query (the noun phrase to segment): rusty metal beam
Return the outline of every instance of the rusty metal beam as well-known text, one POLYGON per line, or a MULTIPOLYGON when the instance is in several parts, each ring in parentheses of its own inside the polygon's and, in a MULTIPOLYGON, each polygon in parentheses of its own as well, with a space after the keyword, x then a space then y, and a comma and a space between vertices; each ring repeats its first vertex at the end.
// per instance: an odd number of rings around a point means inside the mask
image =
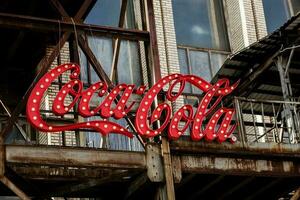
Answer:
POLYGON ((6 145, 5 149, 6 157, 6 162, 13 164, 30 164, 55 166, 92 167, 98 167, 116 169, 135 169, 146 170, 146 161, 145 154, 142 152, 113 151, 97 150, 86 148, 76 148, 58 147, 40 146, 18 145, 6 145))
MULTIPOLYGON (((115 75, 117 67, 119 56, 120 49, 121 45, 121 40, 119 39, 115 39, 117 40, 113 41, 113 55, 112 66, 110 78, 112 81, 114 76, 115 78, 115 75)), ((121 10, 119 20, 119 27, 122 28, 124 24, 125 20, 126 10, 128 2, 128 0, 122 0, 121 10)))
POLYGON ((12 191, 22 200, 30 200, 30 197, 29 197, 19 188, 5 176, 4 176, 0 178, 0 181, 12 191))
POLYGON ((64 33, 57 44, 54 49, 51 53, 49 57, 45 56, 40 62, 38 65, 41 68, 30 86, 24 95, 22 99, 18 104, 12 113, 6 125, 2 130, 0 134, 0 138, 1 137, 5 138, 6 134, 10 131, 14 123, 16 123, 18 117, 20 113, 23 109, 26 103, 31 91, 35 84, 47 71, 51 64, 58 55, 59 51, 68 39, 70 35, 70 33, 64 33))
MULTIPOLYGON (((22 99, 18 104, 11 115, 5 127, 0 133, 0 137, 5 138, 6 134, 10 131, 13 125, 17 120, 18 117, 20 113, 23 109, 31 92, 31 91, 35 84, 47 71, 51 64, 58 55, 61 49, 69 38, 71 33, 69 32, 65 32, 59 40, 54 49, 51 53, 50 56, 45 55, 39 63, 38 65, 40 69, 39 70, 36 76, 24 95, 22 99)), ((20 26, 22 23, 22 21, 17 21, 23 19, 24 21, 24 16, 5 14, 1 13, 3 14, 0 14, 0 24, 2 22, 10 24, 11 23, 5 20, 6 19, 1 19, 1 15, 2 15, 13 18, 15 21, 18 17, 18 20, 16 21, 20 26)), ((76 14, 75 20, 78 20, 82 18, 84 14, 87 10, 87 4, 92 2, 89 0, 84 3, 76 14)), ((29 24, 29 27, 35 26, 33 24, 29 24)), ((35 19, 32 17, 26 17, 29 19, 35 19)))
POLYGON ((80 182, 82 183, 76 184, 65 185, 57 188, 53 188, 53 191, 50 191, 51 196, 64 196, 69 195, 75 192, 77 192, 94 187, 98 186, 104 183, 110 182, 117 181, 119 182, 123 180, 123 177, 127 177, 132 175, 132 172, 125 171, 121 170, 123 171, 118 171, 104 177, 100 177, 99 179, 84 181, 86 182, 82 181, 80 182))
POLYGON ((68 14, 59 1, 60 0, 50 0, 51 5, 53 6, 54 10, 56 10, 58 14, 60 14, 62 18, 66 18, 69 19, 69 15, 68 14))
MULTIPOLYGON (((14 14, 0 13, 0 28, 4 28, 24 30, 26 29, 29 30, 48 33, 49 31, 54 32, 59 32, 59 22, 61 29, 60 31, 65 32, 74 32, 74 26, 72 22, 68 21, 60 21, 51 19, 39 18, 30 16, 16 15, 14 14)), ((76 22, 76 29, 79 34, 84 33, 89 34, 93 33, 93 36, 100 36, 115 37, 128 40, 134 40, 149 41, 149 33, 146 31, 127 29, 113 27, 85 24, 78 22, 81 19, 75 20, 76 22)))
MULTIPOLYGON (((92 65, 93 68, 99 77, 101 79, 109 86, 109 90, 115 86, 107 75, 102 66, 98 60, 95 56, 93 52, 90 48, 87 42, 83 37, 84 36, 79 36, 78 41, 79 41, 79 45, 86 56, 88 60, 92 65)), ((130 120, 128 116, 124 116, 126 121, 129 125, 132 130, 136 133, 136 130, 134 124, 131 119, 130 120)), ((136 134, 137 139, 139 140, 143 147, 145 144, 141 136, 136 134)), ((115 100, 117 104, 118 101, 119 100, 115 100)), ((120 98, 119 96, 116 98, 120 98)))
POLYGON ((240 175, 263 176, 270 176, 293 177, 300 177, 300 163, 297 161, 275 160, 261 159, 241 158, 219 157, 210 155, 196 156, 186 155, 182 155, 180 159, 181 159, 181 168, 184 173, 197 173, 223 174, 240 175))
POLYGON ((153 4, 153 0, 146 0, 148 11, 147 9, 148 19, 148 24, 150 35, 150 48, 153 61, 152 66, 152 75, 153 80, 152 84, 153 84, 160 79, 161 79, 160 62, 159 57, 159 53, 158 48, 156 31, 155 20, 153 4))
POLYGON ((273 158, 296 159, 300 159, 300 144, 289 144, 267 143, 254 143, 250 145, 248 144, 243 145, 243 144, 239 142, 235 144, 225 143, 221 144, 217 143, 195 142, 184 140, 172 141, 170 148, 172 152, 181 153, 205 153, 209 154, 226 156, 235 157, 250 157, 248 156, 259 158, 273 158))
POLYGON ((95 56, 93 52, 90 48, 87 41, 82 37, 84 36, 79 36, 78 39, 79 45, 86 56, 88 60, 92 65, 95 71, 99 77, 101 79, 109 86, 111 86, 112 82, 111 81, 105 72, 102 66, 95 56))
POLYGON ((77 181, 83 179, 97 179, 97 178, 105 176, 109 174, 113 171, 113 169, 109 169, 97 168, 99 169, 91 168, 82 168, 68 167, 54 166, 42 167, 38 165, 29 165, 31 166, 24 164, 10 164, 8 163, 9 168, 5 168, 8 170, 10 169, 16 172, 20 176, 25 179, 32 180, 40 180, 63 181, 77 181))

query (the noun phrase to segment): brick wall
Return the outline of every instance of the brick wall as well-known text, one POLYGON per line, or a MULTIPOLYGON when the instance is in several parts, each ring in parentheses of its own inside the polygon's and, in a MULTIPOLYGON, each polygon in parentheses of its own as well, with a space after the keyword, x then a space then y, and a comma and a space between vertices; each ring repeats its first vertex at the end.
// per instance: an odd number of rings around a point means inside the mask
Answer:
POLYGON ((264 16, 262 0, 224 0, 224 6, 227 18, 228 32, 232 51, 236 52, 251 44, 255 42, 259 39, 267 35, 266 25, 264 16))
MULTIPOLYGON (((62 132, 50 133, 39 132, 39 143, 41 144, 54 145, 62 145, 63 141, 62 132)), ((56 95, 60 89, 58 85, 52 84, 45 95, 41 107, 41 109, 46 110, 52 110, 52 104, 56 95)), ((70 62, 69 43, 66 43, 62 48, 60 52, 59 58, 56 58, 52 64, 49 70, 52 69, 58 65, 61 64, 70 62)), ((64 132, 65 136, 65 142, 67 146, 72 146, 76 145, 76 141, 75 132, 73 131, 66 131, 64 132)), ((65 72, 61 77, 61 83, 65 83, 69 81, 69 78, 70 72, 65 72)), ((48 57, 51 53, 54 47, 52 46, 48 46, 46 50, 46 54, 48 57)), ((66 105, 70 103, 72 100, 71 96, 67 96, 65 103, 66 105)), ((49 117, 56 118, 60 118, 51 113, 45 113, 46 116, 49 117)), ((71 114, 68 114, 63 117, 67 118, 72 119, 75 117, 71 114)), ((72 109, 69 111, 71 112, 74 110, 72 109)))
MULTIPOLYGON (((155 21, 158 44, 160 63, 161 73, 162 77, 171 74, 176 73, 180 73, 180 69, 179 64, 177 46, 176 39, 174 22, 172 6, 172 0, 153 0, 154 6, 155 21)), ((183 98, 179 97, 176 102, 172 103, 173 110, 178 110, 183 104, 183 98)))

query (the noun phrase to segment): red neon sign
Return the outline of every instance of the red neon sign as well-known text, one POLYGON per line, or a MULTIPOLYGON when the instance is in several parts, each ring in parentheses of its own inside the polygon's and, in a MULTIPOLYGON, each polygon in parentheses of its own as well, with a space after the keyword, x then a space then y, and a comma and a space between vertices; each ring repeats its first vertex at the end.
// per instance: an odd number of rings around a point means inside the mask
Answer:
MULTIPOLYGON (((115 133, 133 137, 133 134, 119 124, 106 120, 109 118, 121 119, 131 110, 135 102, 130 105, 126 104, 132 93, 142 95, 145 91, 145 87, 141 86, 137 88, 133 85, 124 84, 120 84, 115 87, 108 93, 108 86, 102 81, 93 84, 87 89, 83 91, 83 84, 79 79, 80 68, 77 64, 67 63, 56 67, 43 76, 38 82, 33 89, 28 100, 26 109, 28 121, 38 130, 46 132, 54 132, 81 129, 93 129, 104 135, 111 133, 115 133), (78 106, 78 111, 81 116, 86 117, 90 117, 98 114, 104 119, 73 124, 69 125, 61 125, 49 124, 43 120, 40 111, 40 107, 43 97, 51 83, 66 71, 71 71, 70 81, 64 85, 58 93, 54 100, 52 110, 56 115, 63 116, 79 101, 78 106), (89 104, 94 93, 98 93, 100 97, 106 96, 101 104, 97 107, 91 110, 89 104), (69 105, 65 105, 65 99, 67 95, 71 95, 74 99, 69 105), (112 106, 118 96, 120 97, 114 108, 112 106)), ((193 140, 198 141, 204 138, 209 141, 216 140, 221 143, 227 140, 235 143, 236 139, 232 134, 235 128, 235 124, 231 124, 235 109, 222 107, 212 113, 221 101, 223 96, 230 94, 237 86, 238 82, 230 86, 228 79, 220 79, 214 86, 199 77, 192 75, 173 74, 165 77, 158 81, 144 96, 136 113, 135 124, 136 129, 139 134, 145 137, 153 137, 159 135, 163 130, 168 129, 168 137, 174 140, 179 138, 190 125, 192 127, 190 136, 193 140), (159 92, 167 85, 169 86, 166 95, 167 100, 173 103, 182 92, 186 83, 191 84, 204 92, 204 96, 195 112, 191 105, 184 105, 170 117, 172 112, 170 104, 162 103, 157 106, 151 114, 151 107, 159 92), (158 129, 154 130, 149 126, 159 119, 162 124, 158 129), (203 122, 206 118, 210 118, 204 129, 203 122), (175 87, 179 87, 178 91, 174 94, 175 87), (179 124, 180 122, 184 123, 183 128, 179 124)))

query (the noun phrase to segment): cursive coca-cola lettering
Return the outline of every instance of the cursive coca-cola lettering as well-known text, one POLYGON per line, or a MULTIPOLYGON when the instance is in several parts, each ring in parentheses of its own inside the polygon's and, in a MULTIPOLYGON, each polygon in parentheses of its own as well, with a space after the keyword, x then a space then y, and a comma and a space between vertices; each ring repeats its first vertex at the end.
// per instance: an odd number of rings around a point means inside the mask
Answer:
POLYGON ((236 139, 232 134, 235 128, 235 124, 231 124, 234 113, 234 109, 220 107, 220 103, 223 97, 231 93, 237 87, 238 82, 230 86, 229 79, 220 79, 216 84, 212 85, 203 79, 199 77, 192 75, 172 74, 165 77, 160 80, 145 93, 145 87, 141 86, 137 88, 133 85, 123 84, 119 84, 109 91, 106 83, 100 81, 92 85, 84 91, 82 81, 79 80, 80 68, 77 64, 67 63, 56 67, 44 75, 37 83, 32 90, 28 100, 26 109, 28 121, 37 129, 46 132, 54 132, 81 129, 93 129, 104 135, 111 133, 115 133, 133 137, 133 134, 125 128, 114 122, 108 121, 109 118, 121 119, 131 111, 135 103, 133 101, 129 106, 127 103, 132 94, 144 95, 137 110, 135 117, 135 127, 139 135, 146 137, 154 137, 166 130, 169 138, 174 140, 179 138, 190 126, 191 128, 190 135, 193 140, 197 141, 203 138, 209 141, 216 140, 221 143, 227 140, 235 143, 236 139), (78 102, 78 112, 83 117, 89 117, 99 115, 104 119, 65 125, 49 124, 43 119, 40 112, 40 108, 43 98, 52 82, 67 71, 71 71, 70 81, 63 86, 57 94, 53 102, 52 110, 54 114, 62 116, 68 113, 78 102), (174 102, 183 92, 186 83, 189 83, 204 92, 204 96, 199 104, 198 109, 193 109, 192 105, 184 105, 177 111, 173 113, 170 105, 165 102, 159 104, 151 113, 151 108, 154 104, 154 100, 163 89, 167 86, 166 99, 170 102, 174 102), (90 102, 95 93, 104 99, 98 107, 91 109, 90 102), (152 123, 160 119, 160 125, 157 129, 153 129, 152 123), (69 105, 65 105, 67 95, 72 96, 72 100, 69 105))

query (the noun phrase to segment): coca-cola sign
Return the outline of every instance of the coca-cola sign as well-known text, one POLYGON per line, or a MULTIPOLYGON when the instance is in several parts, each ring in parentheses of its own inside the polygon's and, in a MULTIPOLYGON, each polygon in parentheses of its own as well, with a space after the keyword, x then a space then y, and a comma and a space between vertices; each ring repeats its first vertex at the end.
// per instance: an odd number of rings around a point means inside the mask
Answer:
POLYGON ((124 117, 132 108, 135 103, 134 101, 129 105, 126 104, 132 94, 135 94, 143 96, 135 116, 135 127, 139 135, 147 138, 157 136, 166 129, 170 139, 176 140, 185 132, 187 128, 191 127, 190 135, 193 140, 198 141, 204 138, 209 141, 216 140, 221 143, 227 140, 235 143, 236 139, 232 134, 236 125, 231 123, 234 113, 234 109, 221 107, 219 105, 223 97, 231 93, 237 87, 238 83, 231 85, 228 79, 219 79, 216 84, 212 85, 203 79, 193 75, 172 74, 161 79, 146 92, 145 87, 126 84, 120 84, 116 86, 108 92, 108 87, 106 83, 100 81, 91 85, 88 89, 84 90, 82 81, 79 80, 80 68, 77 64, 67 63, 56 67, 44 75, 37 83, 34 87, 28 100, 26 111, 29 122, 37 129, 44 132, 54 132, 81 129, 92 129, 104 135, 111 133, 115 133, 133 137, 133 134, 124 127, 107 119, 112 117, 118 120, 124 117), (53 113, 59 116, 63 116, 67 113, 78 103, 78 113, 84 118, 99 115, 104 119, 65 125, 49 124, 43 119, 40 112, 40 108, 43 98, 52 82, 67 71, 71 71, 70 81, 63 86, 57 94, 54 100, 52 109, 53 113), (204 92, 204 96, 195 112, 192 105, 185 105, 175 112, 173 112, 171 107, 167 102, 161 103, 153 110, 151 108, 155 99, 165 86, 169 86, 166 92, 166 99, 170 102, 174 102, 182 93, 187 82, 204 92), (104 99, 98 107, 91 109, 89 105, 92 97, 96 93, 104 99), (72 101, 69 105, 65 105, 67 95, 73 96, 72 101), (156 129, 151 128, 153 123, 160 119, 160 126, 156 129), (202 123, 206 120, 205 128, 202 123), (174 92, 176 87, 178 92, 174 92), (220 108, 216 109, 217 105, 220 108))

